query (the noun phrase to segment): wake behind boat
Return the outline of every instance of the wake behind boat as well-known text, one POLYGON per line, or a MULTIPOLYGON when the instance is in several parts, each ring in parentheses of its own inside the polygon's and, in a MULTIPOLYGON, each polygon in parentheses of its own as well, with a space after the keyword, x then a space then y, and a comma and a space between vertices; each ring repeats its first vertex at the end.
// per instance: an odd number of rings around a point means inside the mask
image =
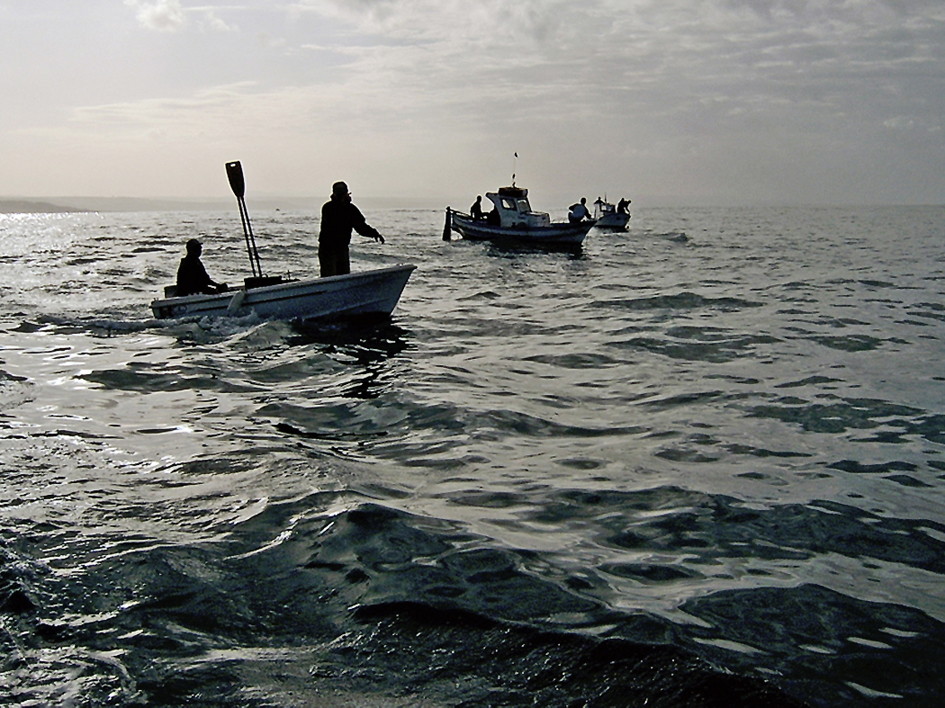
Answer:
POLYGON ((528 190, 514 185, 510 187, 501 187, 496 193, 490 192, 485 195, 494 205, 493 211, 481 218, 447 208, 443 239, 449 240, 451 229, 469 240, 484 240, 500 243, 521 244, 541 246, 580 246, 588 232, 594 225, 594 221, 562 222, 552 222, 548 213, 533 211, 528 199, 528 190))
POLYGON ((245 279, 243 287, 234 290, 178 296, 176 286, 165 287, 165 297, 152 301, 151 308, 155 318, 164 319, 192 316, 243 316, 253 313, 262 318, 279 319, 336 319, 363 316, 389 316, 397 304, 415 265, 406 264, 340 275, 299 280, 284 279, 280 276, 264 276, 244 200, 245 185, 240 162, 231 162, 226 165, 229 181, 237 199, 253 276, 245 279))

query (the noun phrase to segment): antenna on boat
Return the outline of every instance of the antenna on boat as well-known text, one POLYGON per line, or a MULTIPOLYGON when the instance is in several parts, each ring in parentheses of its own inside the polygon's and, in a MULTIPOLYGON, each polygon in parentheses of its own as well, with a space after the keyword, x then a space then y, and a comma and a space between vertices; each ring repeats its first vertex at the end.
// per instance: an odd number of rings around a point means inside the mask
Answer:
POLYGON ((518 156, 517 151, 514 154, 513 164, 512 177, 512 186, 515 187, 516 169, 518 156))
POLYGON ((244 199, 245 183, 240 161, 226 163, 227 176, 232 190, 237 198, 246 245, 252 271, 254 277, 264 277, 252 229, 244 199))

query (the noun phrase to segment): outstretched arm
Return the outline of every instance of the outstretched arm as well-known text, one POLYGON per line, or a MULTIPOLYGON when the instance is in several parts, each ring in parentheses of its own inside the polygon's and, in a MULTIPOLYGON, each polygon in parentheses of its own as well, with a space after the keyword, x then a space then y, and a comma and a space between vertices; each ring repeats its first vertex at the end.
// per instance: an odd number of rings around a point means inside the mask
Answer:
POLYGON ((361 235, 372 239, 383 244, 385 241, 382 235, 374 228, 367 224, 361 212, 355 207, 356 216, 353 225, 354 229, 361 235))
POLYGON ((384 238, 376 229, 365 223, 360 226, 355 226, 356 231, 363 236, 373 239, 382 244, 386 242, 384 238))

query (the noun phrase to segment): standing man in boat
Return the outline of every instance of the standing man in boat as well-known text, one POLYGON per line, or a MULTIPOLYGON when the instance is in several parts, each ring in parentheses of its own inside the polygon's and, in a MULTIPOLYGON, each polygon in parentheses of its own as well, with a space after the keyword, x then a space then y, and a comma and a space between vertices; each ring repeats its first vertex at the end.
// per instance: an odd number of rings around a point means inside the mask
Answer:
POLYGON ((383 236, 375 229, 366 223, 364 216, 352 202, 346 183, 341 181, 334 183, 330 200, 323 205, 321 214, 318 251, 321 277, 350 274, 349 246, 353 229, 363 236, 373 239, 381 244, 385 242, 383 236))
POLYGON ((211 294, 228 291, 227 285, 212 281, 206 271, 200 259, 202 252, 202 244, 196 239, 189 239, 186 244, 186 256, 181 259, 177 273, 176 290, 175 295, 179 297, 196 294, 211 294))

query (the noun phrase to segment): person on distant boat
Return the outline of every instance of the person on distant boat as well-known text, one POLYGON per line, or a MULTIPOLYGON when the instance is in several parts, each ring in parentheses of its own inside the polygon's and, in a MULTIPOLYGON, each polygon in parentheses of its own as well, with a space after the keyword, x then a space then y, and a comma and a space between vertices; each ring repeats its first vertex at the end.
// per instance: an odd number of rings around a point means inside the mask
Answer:
POLYGON ((176 291, 175 295, 179 297, 196 294, 211 294, 228 291, 227 285, 223 283, 217 283, 210 279, 200 259, 202 252, 202 244, 196 239, 189 239, 186 244, 187 255, 181 259, 177 274, 176 291))
POLYGON ((629 199, 621 198, 617 206, 617 212, 621 214, 629 214, 628 207, 630 203, 631 203, 629 199))
POLYGON ((330 200, 322 206, 319 237, 319 248, 318 252, 321 277, 350 274, 349 246, 352 230, 379 243, 385 243, 383 236, 375 229, 367 224, 363 215, 353 203, 346 183, 340 181, 333 184, 330 200))
POLYGON ((480 220, 484 218, 482 208, 482 196, 478 195, 475 202, 470 208, 470 214, 474 220, 480 220))
POLYGON ((582 197, 579 203, 571 205, 568 216, 569 222, 573 223, 577 223, 585 219, 585 218, 590 219, 591 215, 586 205, 586 198, 582 197))

